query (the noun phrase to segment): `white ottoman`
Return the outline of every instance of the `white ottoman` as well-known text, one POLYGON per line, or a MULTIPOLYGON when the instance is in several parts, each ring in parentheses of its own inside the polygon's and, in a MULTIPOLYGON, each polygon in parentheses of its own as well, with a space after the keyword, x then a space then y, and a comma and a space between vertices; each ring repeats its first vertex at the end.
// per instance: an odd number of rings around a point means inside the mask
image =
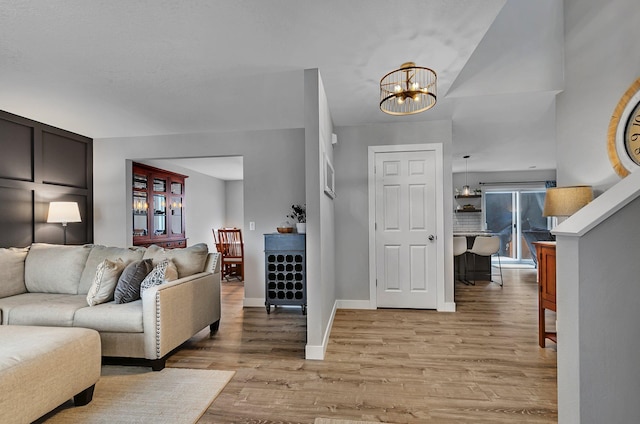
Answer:
POLYGON ((100 376, 101 368, 101 349, 99 333, 93 330, 81 328, 23 326, 16 325, 0 325, 0 423, 30 423, 64 403, 73 397, 76 406, 87 404, 91 401, 94 387, 100 376))

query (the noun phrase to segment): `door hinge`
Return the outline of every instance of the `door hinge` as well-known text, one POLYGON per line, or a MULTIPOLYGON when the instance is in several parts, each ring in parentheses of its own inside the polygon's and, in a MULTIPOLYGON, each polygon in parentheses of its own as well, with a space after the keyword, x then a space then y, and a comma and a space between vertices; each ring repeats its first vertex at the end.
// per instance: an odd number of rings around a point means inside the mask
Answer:
POLYGON ((378 281, 376 278, 376 288, 378 285, 378 281))
POLYGON ((377 230, 377 222, 375 222, 374 225, 374 230, 377 230))

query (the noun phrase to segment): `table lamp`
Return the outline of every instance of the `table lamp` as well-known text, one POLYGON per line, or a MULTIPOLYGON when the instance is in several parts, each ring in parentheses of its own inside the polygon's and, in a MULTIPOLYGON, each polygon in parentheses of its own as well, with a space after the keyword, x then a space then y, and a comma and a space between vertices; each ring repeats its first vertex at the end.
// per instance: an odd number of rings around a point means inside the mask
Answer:
POLYGON ((51 202, 49 205, 48 217, 47 218, 47 223, 61 223, 64 230, 64 243, 66 246, 67 223, 72 222, 81 222, 81 219, 77 202, 51 202))
POLYGON ((547 189, 544 203, 543 214, 544 217, 566 217, 570 216, 587 204, 593 199, 593 191, 591 186, 569 186, 565 187, 556 187, 547 189))

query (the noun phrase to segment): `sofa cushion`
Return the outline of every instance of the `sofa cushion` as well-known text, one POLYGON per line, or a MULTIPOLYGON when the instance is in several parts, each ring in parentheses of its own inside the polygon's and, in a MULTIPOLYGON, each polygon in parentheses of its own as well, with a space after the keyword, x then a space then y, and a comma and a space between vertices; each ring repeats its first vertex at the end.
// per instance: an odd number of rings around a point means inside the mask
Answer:
POLYGON ((152 259, 145 259, 143 260, 133 262, 126 266, 119 279, 114 294, 115 303, 118 304, 126 303, 134 301, 140 298, 140 286, 145 277, 153 270, 152 259))
POLYGON ((69 246, 34 243, 29 250, 25 262, 25 284, 28 291, 33 292, 68 294, 77 294, 80 277, 91 249, 91 246, 69 246))
POLYGON ((90 328, 102 332, 116 332, 139 333, 144 332, 143 325, 141 298, 135 301, 123 304, 117 304, 113 301, 86 308, 79 309, 74 316, 74 326, 79 327, 90 328))
POLYGON ((68 295, 45 293, 24 293, 4 298, 0 298, 0 324, 7 325, 7 318, 14 307, 27 304, 34 304, 42 302, 46 302, 50 300, 68 296, 68 295))
POLYGON ((86 263, 81 275, 78 290, 78 294, 88 293, 89 289, 93 282, 96 273, 97 267, 103 260, 107 259, 114 261, 121 258, 125 265, 131 262, 137 261, 142 259, 145 249, 141 247, 121 248, 117 247, 111 247, 100 245, 93 245, 86 261, 86 263))
POLYGON ((27 248, 2 248, 0 251, 0 298, 27 292, 24 279, 25 259, 29 249, 27 248))
POLYGON ((124 269, 125 265, 122 259, 118 258, 117 260, 113 261, 105 258, 98 266, 95 275, 93 283, 87 295, 87 302, 89 306, 93 306, 113 300, 115 288, 120 276, 124 269))
POLYGON ((198 273, 203 272, 208 254, 208 248, 206 243, 200 243, 183 249, 167 249, 161 248, 155 245, 149 246, 145 252, 143 259, 152 258, 154 266, 161 262, 164 259, 171 259, 175 264, 177 268, 179 278, 183 278, 198 273))
POLYGON ((57 327, 72 327, 75 312, 82 308, 88 308, 86 301, 86 295, 62 295, 45 300, 33 303, 26 303, 15 306, 8 311, 7 324, 12 325, 56 326, 57 327))

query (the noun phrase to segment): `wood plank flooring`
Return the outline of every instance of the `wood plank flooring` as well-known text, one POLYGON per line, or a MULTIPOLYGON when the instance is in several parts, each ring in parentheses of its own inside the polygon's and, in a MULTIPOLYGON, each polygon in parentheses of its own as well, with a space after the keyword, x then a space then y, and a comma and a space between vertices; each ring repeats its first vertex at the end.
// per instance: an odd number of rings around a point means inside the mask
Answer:
POLYGON ((236 374, 198 423, 311 423, 318 417, 397 423, 557 423, 556 354, 555 344, 549 341, 545 350, 537 346, 537 287, 534 270, 504 269, 505 285, 502 289, 496 283, 480 282, 475 286, 456 285, 457 313, 441 313, 417 310, 337 310, 325 361, 303 360, 307 321, 298 308, 278 308, 268 316, 264 308, 242 308, 243 287, 241 283, 223 283, 223 313, 219 333, 210 336, 206 330, 195 336, 168 360, 167 366, 227 370, 235 370, 236 374))

